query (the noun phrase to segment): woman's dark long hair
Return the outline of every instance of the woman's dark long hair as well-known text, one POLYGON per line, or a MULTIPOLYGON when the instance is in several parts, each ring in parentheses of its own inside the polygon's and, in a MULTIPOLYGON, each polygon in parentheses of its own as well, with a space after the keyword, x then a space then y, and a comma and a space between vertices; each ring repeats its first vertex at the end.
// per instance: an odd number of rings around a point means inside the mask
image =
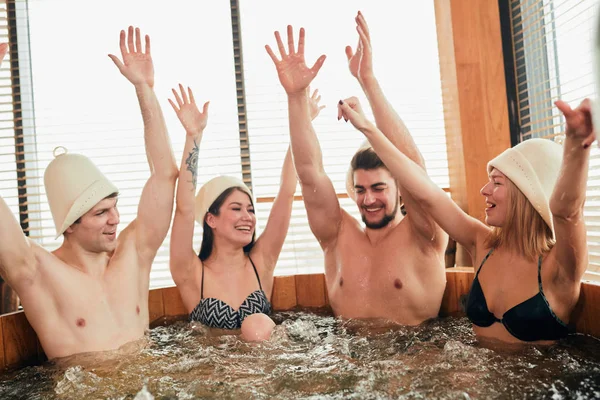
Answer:
MULTIPOLYGON (((214 235, 211 227, 206 222, 206 216, 203 225, 203 236, 200 251, 198 256, 201 261, 205 261, 210 255, 213 249, 214 235)), ((208 213, 218 216, 219 215, 219 211, 226 199, 235 189, 247 195, 247 193, 240 188, 236 187, 232 187, 225 190, 210 206, 206 215, 208 215, 208 213)), ((245 253, 249 253, 254 245, 256 232, 254 230, 251 242, 242 248, 245 253)), ((250 201, 253 207, 252 197, 250 201)))

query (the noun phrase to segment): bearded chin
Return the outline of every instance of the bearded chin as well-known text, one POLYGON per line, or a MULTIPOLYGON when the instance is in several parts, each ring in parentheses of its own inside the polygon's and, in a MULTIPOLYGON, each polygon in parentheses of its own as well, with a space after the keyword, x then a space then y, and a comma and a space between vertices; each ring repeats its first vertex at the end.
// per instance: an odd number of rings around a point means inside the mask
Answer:
POLYGON ((396 215, 398 211, 399 203, 398 199, 397 199, 393 210, 390 214, 386 214, 380 221, 376 222, 368 222, 366 219, 366 215, 362 213, 362 220, 365 224, 367 228, 372 229, 381 229, 387 226, 390 222, 394 220, 396 215))

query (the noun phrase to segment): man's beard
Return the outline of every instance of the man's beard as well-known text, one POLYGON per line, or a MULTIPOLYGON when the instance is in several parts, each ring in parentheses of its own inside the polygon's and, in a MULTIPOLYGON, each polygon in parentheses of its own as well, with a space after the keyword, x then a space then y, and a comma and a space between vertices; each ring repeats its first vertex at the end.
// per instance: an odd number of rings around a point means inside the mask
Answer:
POLYGON ((396 215, 398 211, 399 204, 399 200, 397 198, 393 211, 389 214, 385 214, 381 220, 377 222, 368 222, 366 218, 366 214, 362 214, 361 217, 367 228, 372 229, 380 229, 386 227, 390 222, 394 220, 396 215))

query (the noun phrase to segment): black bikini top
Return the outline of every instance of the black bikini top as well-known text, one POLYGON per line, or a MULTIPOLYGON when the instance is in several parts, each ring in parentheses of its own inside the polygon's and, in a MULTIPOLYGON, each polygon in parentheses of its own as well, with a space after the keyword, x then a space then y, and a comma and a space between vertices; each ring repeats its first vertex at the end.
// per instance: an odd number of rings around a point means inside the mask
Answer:
POLYGON ((566 336, 569 332, 567 325, 554 314, 543 292, 541 274, 542 257, 540 256, 538 262, 538 278, 539 292, 535 295, 510 309, 499 319, 489 311, 485 297, 478 278, 479 273, 484 263, 492 253, 493 248, 484 258, 477 272, 468 297, 466 311, 469 320, 474 324, 481 327, 488 327, 497 322, 502 323, 509 333, 518 339, 524 341, 557 340, 566 336))

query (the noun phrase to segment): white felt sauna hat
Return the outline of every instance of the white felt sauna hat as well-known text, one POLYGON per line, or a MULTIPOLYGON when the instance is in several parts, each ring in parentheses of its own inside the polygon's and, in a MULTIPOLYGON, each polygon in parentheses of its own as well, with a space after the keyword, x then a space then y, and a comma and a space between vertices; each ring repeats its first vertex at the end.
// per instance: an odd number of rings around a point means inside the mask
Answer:
POLYGON ((494 167, 501 172, 517 186, 551 229, 554 236, 554 230, 552 216, 550 209, 549 201, 559 174, 562 161, 563 150, 562 146, 548 139, 535 138, 524 141, 513 147, 508 149, 490 161, 487 166, 488 175, 494 167))
POLYGON ((112 194, 118 192, 117 187, 111 182, 106 177, 93 163, 89 158, 80 154, 71 154, 62 146, 54 149, 53 154, 55 158, 50 162, 44 173, 44 182, 46 193, 56 229, 56 238, 63 234, 66 229, 103 199, 112 194), (57 152, 62 149, 62 153, 57 152))
POLYGON ((252 198, 252 194, 249 189, 243 181, 235 177, 222 175, 224 176, 218 176, 210 180, 203 185, 196 196, 195 209, 195 218, 198 223, 202 225, 204 224, 204 218, 210 207, 219 196, 226 190, 233 187, 238 188, 247 193, 251 200, 252 198))

